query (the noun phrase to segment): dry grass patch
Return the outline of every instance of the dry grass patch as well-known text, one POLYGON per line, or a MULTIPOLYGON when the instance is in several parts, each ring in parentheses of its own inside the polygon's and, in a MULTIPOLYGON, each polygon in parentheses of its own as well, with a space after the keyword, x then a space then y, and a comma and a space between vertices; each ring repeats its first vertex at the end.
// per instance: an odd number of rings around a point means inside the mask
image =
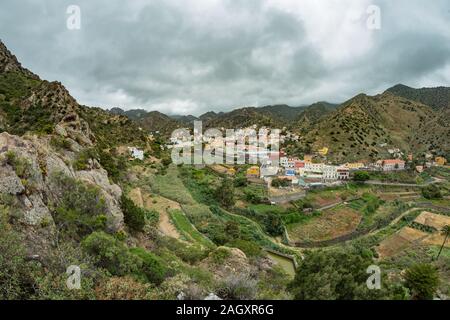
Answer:
POLYGON ((432 227, 438 230, 442 230, 442 228, 446 225, 450 225, 450 217, 442 215, 429 212, 422 212, 414 221, 418 223, 432 227))
POLYGON ((356 230, 361 221, 362 217, 356 210, 343 206, 340 206, 329 210, 324 211, 321 216, 310 220, 306 223, 289 225, 288 229, 289 237, 294 241, 320 241, 332 239, 348 234, 356 230))

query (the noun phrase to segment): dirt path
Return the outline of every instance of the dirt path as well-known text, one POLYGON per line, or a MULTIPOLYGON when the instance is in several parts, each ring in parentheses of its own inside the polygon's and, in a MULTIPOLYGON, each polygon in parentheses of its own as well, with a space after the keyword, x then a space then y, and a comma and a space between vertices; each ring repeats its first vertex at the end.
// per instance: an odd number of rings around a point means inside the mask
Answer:
POLYGON ((156 210, 159 214, 159 229, 164 235, 178 239, 180 239, 181 236, 175 226, 171 223, 169 215, 168 210, 178 209, 181 210, 180 205, 176 202, 160 196, 158 195, 151 195, 145 191, 140 188, 136 188, 131 190, 129 194, 130 199, 138 206, 150 210, 156 210))

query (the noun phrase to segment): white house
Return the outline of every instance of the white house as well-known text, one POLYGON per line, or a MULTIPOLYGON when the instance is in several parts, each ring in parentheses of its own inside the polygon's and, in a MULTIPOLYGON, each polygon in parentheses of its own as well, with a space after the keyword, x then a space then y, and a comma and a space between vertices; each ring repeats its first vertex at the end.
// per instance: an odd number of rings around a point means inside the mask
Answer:
POLYGON ((324 165, 322 171, 323 169, 323 179, 328 180, 337 180, 338 178, 338 176, 337 167, 332 165, 324 165))
POLYGON ((305 164, 305 168, 307 171, 311 171, 318 172, 323 171, 324 164, 322 163, 312 163, 306 162, 305 164))
POLYGON ((134 159, 144 160, 144 151, 134 147, 128 147, 129 151, 134 159))
POLYGON ((391 171, 404 170, 405 168, 405 161, 398 159, 389 159, 387 160, 383 160, 382 165, 383 171, 391 171))

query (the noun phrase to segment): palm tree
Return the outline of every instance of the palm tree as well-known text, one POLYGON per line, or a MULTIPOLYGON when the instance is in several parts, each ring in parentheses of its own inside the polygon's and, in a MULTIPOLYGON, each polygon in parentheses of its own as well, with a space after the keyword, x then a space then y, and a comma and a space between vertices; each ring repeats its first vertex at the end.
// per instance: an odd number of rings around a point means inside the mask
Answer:
POLYGON ((441 233, 444 237, 445 236, 443 243, 437 256, 437 260, 438 259, 440 255, 447 240, 447 239, 450 235, 450 225, 447 225, 442 228, 441 233))

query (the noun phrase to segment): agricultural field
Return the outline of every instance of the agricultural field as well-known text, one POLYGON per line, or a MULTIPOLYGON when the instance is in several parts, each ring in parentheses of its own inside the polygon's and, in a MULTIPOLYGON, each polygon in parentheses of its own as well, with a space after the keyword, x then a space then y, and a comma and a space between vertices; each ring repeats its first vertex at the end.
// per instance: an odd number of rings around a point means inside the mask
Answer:
POLYGON ((356 230, 362 219, 362 215, 356 210, 344 205, 340 205, 332 209, 324 211, 321 215, 308 221, 305 223, 291 224, 286 227, 291 241, 298 242, 319 241, 330 240, 350 233, 356 230))
POLYGON ((171 220, 181 234, 184 240, 200 244, 207 248, 213 248, 214 244, 194 227, 189 220, 181 210, 170 210, 169 212, 171 220))
POLYGON ((186 189, 181 180, 176 166, 172 165, 169 166, 165 175, 152 175, 148 177, 148 183, 152 191, 164 197, 175 201, 184 204, 190 204, 195 203, 190 193, 186 189))
MULTIPOLYGON (((444 241, 444 236, 440 234, 440 230, 446 225, 450 225, 450 217, 440 214, 424 211, 423 210, 409 225, 402 228, 395 233, 381 241, 376 250, 378 253, 380 258, 385 258, 394 256, 404 250, 418 246, 440 246, 444 241)), ((450 241, 445 244, 446 247, 450 247, 450 241)))

